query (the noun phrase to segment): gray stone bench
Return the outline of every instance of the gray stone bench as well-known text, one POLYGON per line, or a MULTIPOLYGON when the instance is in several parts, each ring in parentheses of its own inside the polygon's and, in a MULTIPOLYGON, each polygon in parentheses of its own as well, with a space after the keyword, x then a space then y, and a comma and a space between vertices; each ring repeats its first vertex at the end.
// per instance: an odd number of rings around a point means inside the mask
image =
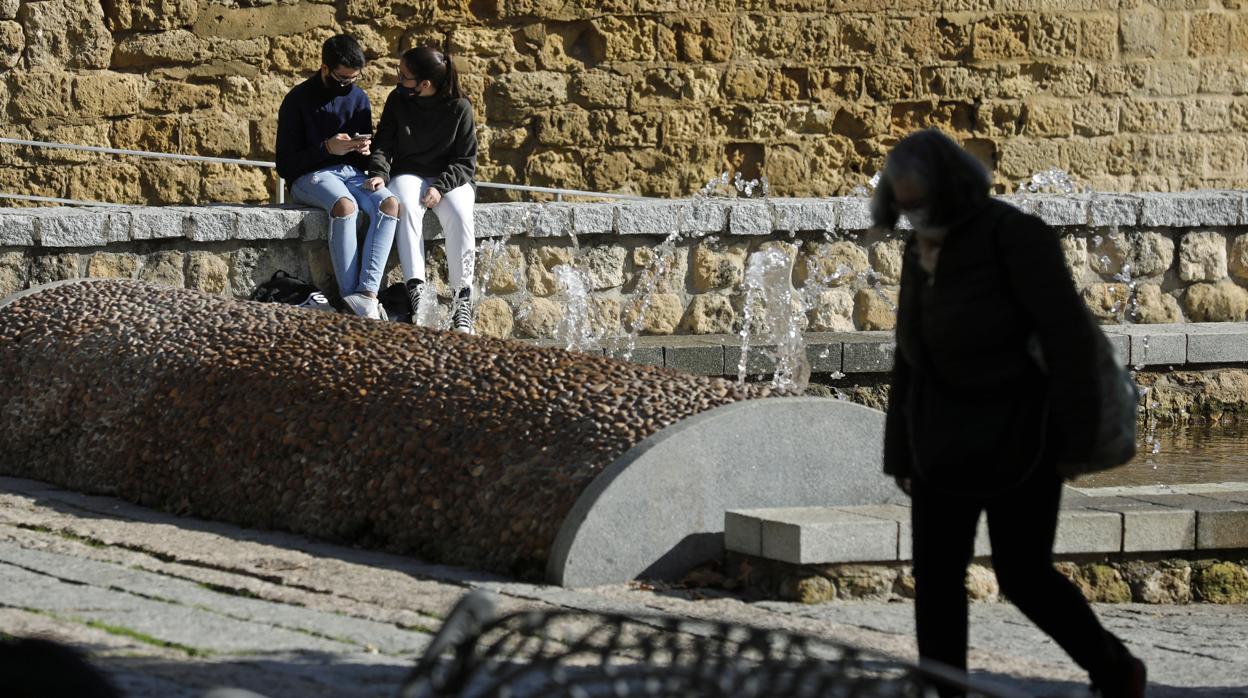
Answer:
MULTIPOLYGON (((1060 554, 1170 552, 1248 549, 1248 482, 1172 486, 1083 489, 1067 488, 1053 552, 1060 554)), ((912 544, 908 506, 884 504, 859 506, 800 507, 730 510, 725 515, 725 548, 729 551, 797 565, 908 561, 912 544)), ((977 558, 991 554, 985 523, 982 517, 974 551, 977 558)))

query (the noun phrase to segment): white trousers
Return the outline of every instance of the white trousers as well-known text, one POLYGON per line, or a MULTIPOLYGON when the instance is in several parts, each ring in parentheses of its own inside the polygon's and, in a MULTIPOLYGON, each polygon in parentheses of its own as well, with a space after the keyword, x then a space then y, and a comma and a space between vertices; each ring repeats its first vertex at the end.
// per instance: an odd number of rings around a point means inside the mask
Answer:
MULTIPOLYGON (((452 289, 471 288, 474 276, 475 236, 473 213, 475 191, 471 184, 464 184, 448 192, 442 192, 441 202, 433 209, 444 231, 448 268, 448 282, 452 289)), ((392 177, 387 187, 400 199, 401 211, 396 237, 400 263, 405 278, 426 280, 423 224, 426 208, 420 203, 434 179, 408 174, 392 177)))

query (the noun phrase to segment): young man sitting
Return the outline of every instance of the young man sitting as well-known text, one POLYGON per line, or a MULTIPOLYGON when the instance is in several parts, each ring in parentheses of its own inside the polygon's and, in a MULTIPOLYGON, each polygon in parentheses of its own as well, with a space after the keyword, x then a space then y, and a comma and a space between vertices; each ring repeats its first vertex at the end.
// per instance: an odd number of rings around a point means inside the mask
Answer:
POLYGON ((366 64, 361 44, 349 35, 337 35, 327 40, 322 47, 322 64, 317 72, 288 92, 279 110, 276 146, 277 172, 290 184, 293 200, 325 210, 330 214, 329 250, 340 293, 347 306, 358 315, 378 319, 382 317, 377 295, 394 237, 400 209, 399 201, 385 186, 372 191, 364 187, 371 141, 372 121, 370 101, 364 91, 356 85, 366 64), (361 207, 371 220, 362 248, 357 243, 356 218, 361 207))

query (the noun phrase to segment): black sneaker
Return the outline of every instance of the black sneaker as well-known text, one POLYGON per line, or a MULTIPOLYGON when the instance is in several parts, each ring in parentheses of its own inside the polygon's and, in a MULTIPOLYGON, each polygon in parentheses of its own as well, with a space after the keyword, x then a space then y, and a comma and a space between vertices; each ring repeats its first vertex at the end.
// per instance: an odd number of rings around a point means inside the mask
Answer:
POLYGON ((406 281, 404 285, 411 307, 411 315, 410 322, 414 324, 418 324, 420 298, 421 298, 423 287, 425 282, 420 279, 413 278, 406 281))
POLYGON ((452 303, 451 317, 453 329, 458 332, 469 334, 474 334, 472 314, 471 295, 471 289, 460 289, 452 303))

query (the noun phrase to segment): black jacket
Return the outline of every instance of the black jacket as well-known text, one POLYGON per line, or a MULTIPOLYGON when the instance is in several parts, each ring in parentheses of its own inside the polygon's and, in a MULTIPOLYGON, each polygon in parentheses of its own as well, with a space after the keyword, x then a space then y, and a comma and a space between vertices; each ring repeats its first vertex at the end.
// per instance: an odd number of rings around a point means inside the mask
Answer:
POLYGON ((905 247, 896 331, 897 344, 885 433, 884 471, 895 476, 914 476, 972 490, 1018 482, 1043 455, 1056 458, 1067 452, 1081 452, 1092 442, 1097 411, 1094 356, 1097 331, 1065 265, 1057 235, 1042 220, 993 199, 947 233, 934 276, 919 267, 913 235, 905 247), (1039 365, 1026 345, 1033 334, 1039 340, 1044 366, 1039 365))
POLYGON ((437 97, 404 96, 395 89, 387 98, 377 132, 371 147, 372 154, 368 168, 370 175, 379 176, 386 180, 395 175, 412 174, 434 179, 433 186, 443 193, 474 181, 477 156, 477 141, 472 107, 468 100, 437 97))

